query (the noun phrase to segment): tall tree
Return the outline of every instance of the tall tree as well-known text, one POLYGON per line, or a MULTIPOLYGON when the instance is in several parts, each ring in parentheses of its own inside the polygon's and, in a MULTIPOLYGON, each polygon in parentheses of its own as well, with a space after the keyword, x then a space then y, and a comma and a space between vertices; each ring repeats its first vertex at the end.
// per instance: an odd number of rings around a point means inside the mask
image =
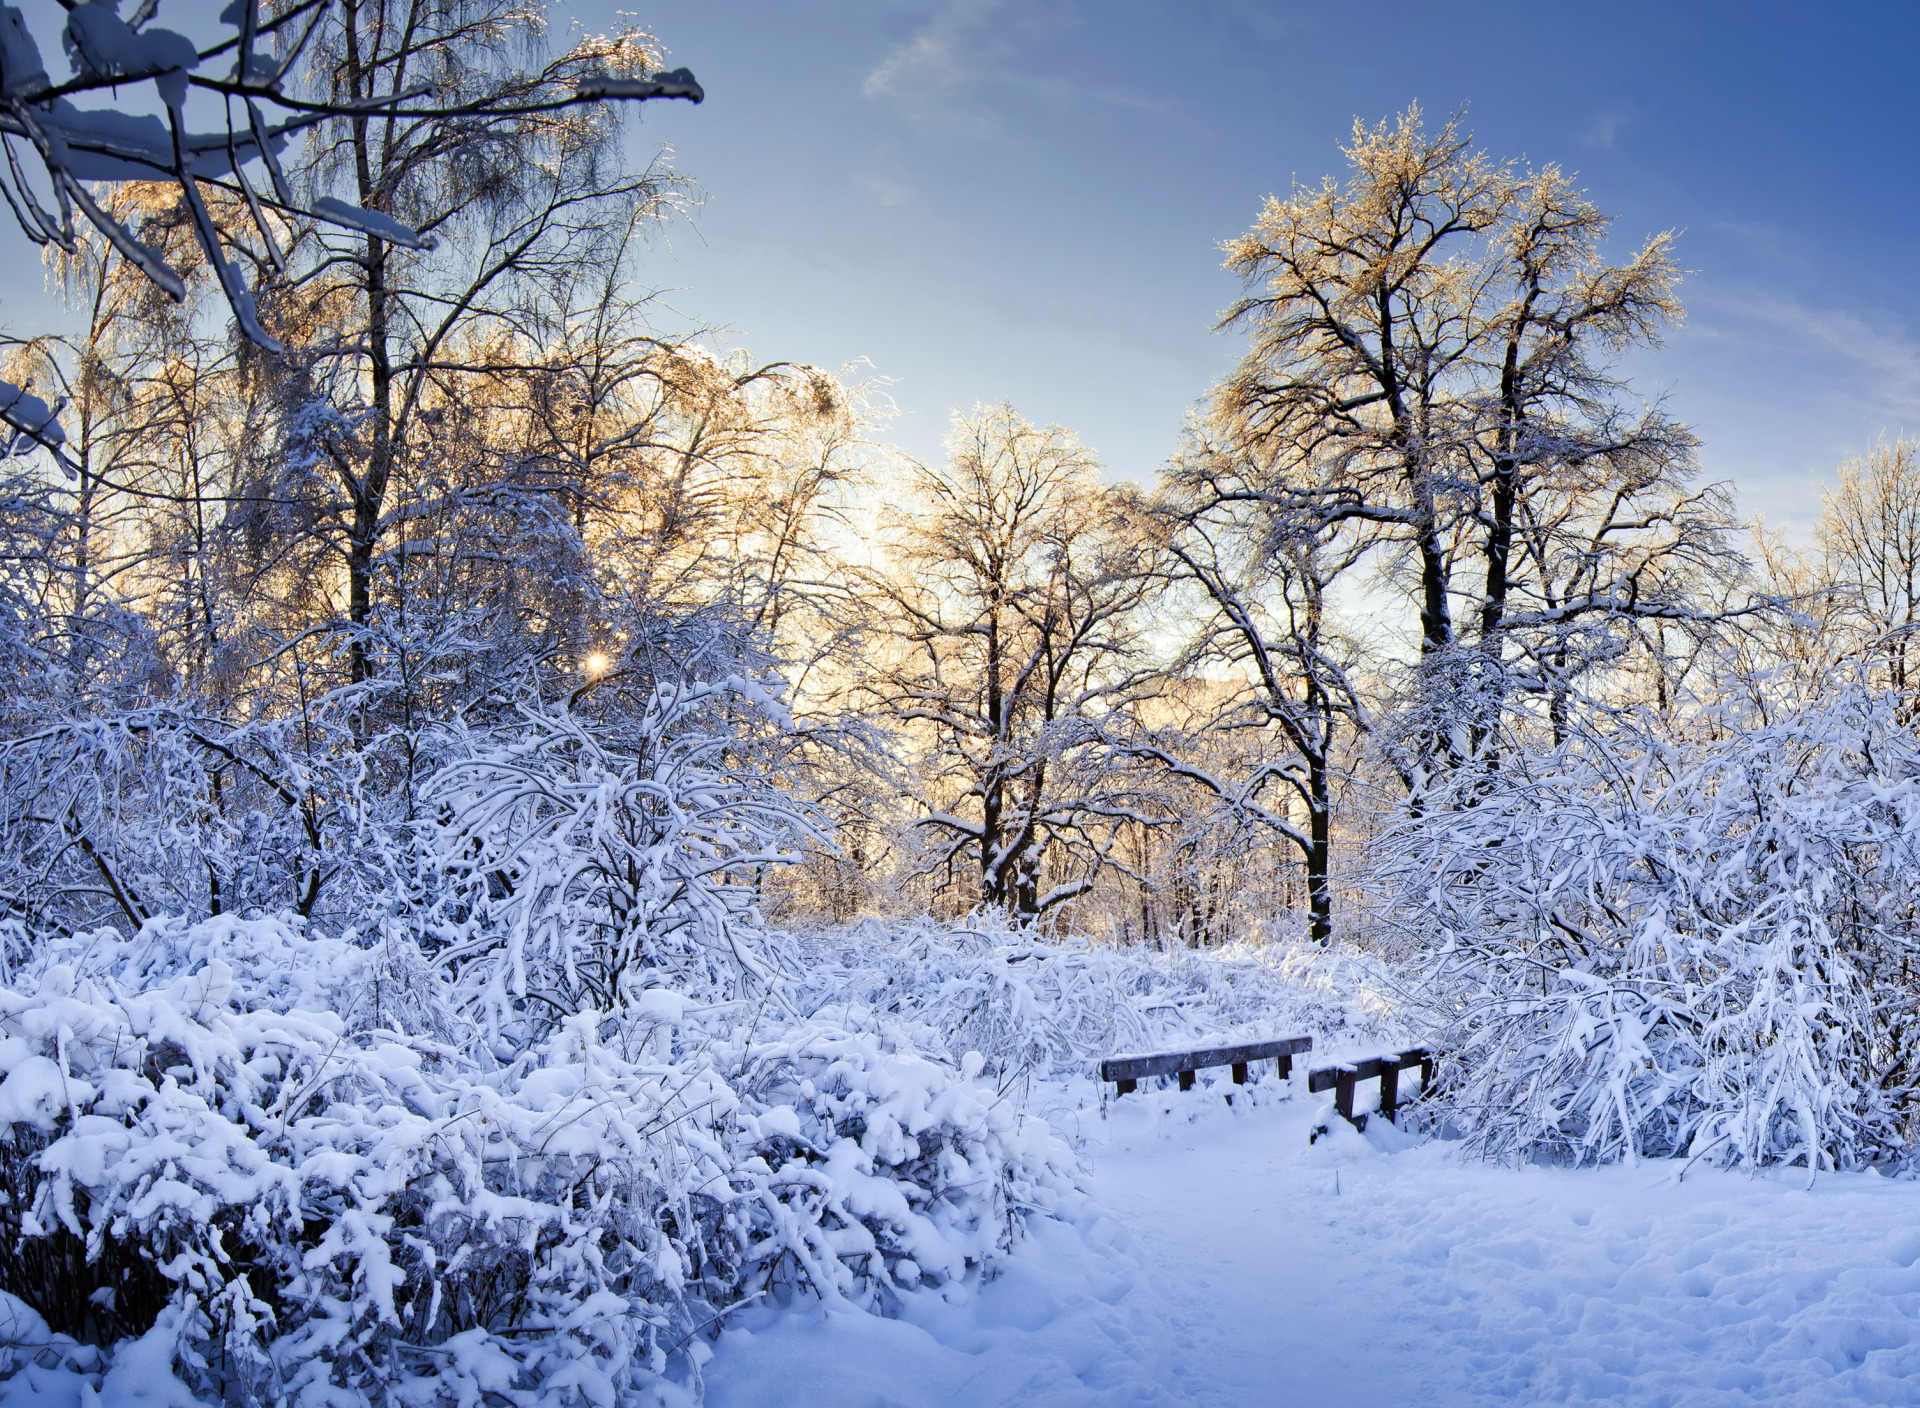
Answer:
POLYGON ((1223 490, 1223 500, 1257 503, 1279 538, 1346 538, 1413 609, 1403 774, 1417 799, 1429 777, 1490 746, 1504 712, 1522 698, 1540 698, 1557 721, 1572 690, 1625 649, 1624 621, 1700 614, 1695 585, 1738 566, 1724 535, 1733 524, 1723 488, 1694 488, 1693 437, 1656 407, 1634 409, 1607 360, 1627 346, 1656 344, 1662 325, 1678 316, 1670 235, 1655 236, 1622 265, 1601 256, 1608 221, 1555 166, 1527 171, 1476 152, 1456 120, 1429 132, 1414 109, 1393 124, 1354 127, 1348 180, 1269 199, 1253 230, 1228 245, 1229 265, 1249 286, 1223 323, 1249 331, 1250 348, 1213 400, 1223 439, 1249 448, 1263 479, 1223 490))
POLYGON ((1873 659, 1885 672, 1886 685, 1898 696, 1903 718, 1910 721, 1920 710, 1920 570, 1920 465, 1913 440, 1878 444, 1867 456, 1841 466, 1836 486, 1826 492, 1814 532, 1829 590, 1834 594, 1847 630, 1843 648, 1873 659))
POLYGON ((891 656, 871 677, 869 688, 912 739, 924 792, 918 826, 928 839, 928 868, 950 884, 971 877, 978 901, 1029 916, 1047 912, 1087 891, 1112 858, 1116 827, 1136 816, 1100 728, 1104 720, 1136 704, 1152 687, 1143 631, 1152 548, 1136 504, 1098 482, 1095 460, 1066 430, 1033 426, 1002 404, 956 421, 946 467, 915 467, 911 506, 893 522, 893 569, 880 584, 891 625, 891 656))
POLYGON ((335 491, 314 504, 341 560, 348 678, 363 681, 374 669, 365 633, 374 613, 380 553, 401 519, 395 501, 399 481, 419 472, 424 420, 469 377, 484 377, 520 362, 542 282, 620 258, 633 211, 663 211, 675 188, 658 170, 629 174, 618 161, 620 128, 612 112, 571 108, 567 100, 598 75, 643 72, 658 56, 638 32, 582 40, 560 56, 523 65, 515 57, 544 25, 544 12, 507 0, 350 0, 328 11, 308 49, 306 73, 335 114, 311 142, 297 178, 317 192, 345 186, 358 206, 381 217, 342 238, 311 227, 266 303, 282 337, 304 348, 287 395, 327 414, 302 420, 307 461, 326 465, 335 491), (394 97, 425 83, 443 98, 434 115, 397 116, 394 97))
POLYGON ((1197 629, 1178 665, 1183 673, 1216 682, 1213 710, 1194 729, 1146 744, 1162 764, 1191 782, 1240 825, 1263 828, 1295 850, 1304 873, 1310 938, 1323 945, 1332 939, 1334 790, 1339 747, 1365 731, 1368 715, 1355 681, 1359 654, 1330 617, 1328 596, 1365 550, 1360 543, 1312 520, 1269 521, 1261 510, 1261 490, 1269 471, 1247 457, 1201 441, 1171 465, 1159 509, 1168 523, 1165 556, 1168 577, 1198 590, 1197 629))
MULTIPOLYGON (((98 233, 86 231, 56 257, 56 270, 78 316, 71 332, 20 339, 0 338, 8 378, 57 395, 63 434, 57 463, 21 461, 8 526, 40 543, 17 560, 41 581, 42 638, 38 642, 40 688, 32 691, 44 706, 50 696, 65 707, 83 707, 154 682, 151 631, 158 621, 139 619, 127 606, 149 595, 154 585, 149 509, 183 440, 196 430, 192 386, 204 364, 187 320, 98 233)), ((191 239, 155 200, 149 188, 119 187, 102 201, 107 217, 138 228, 148 246, 191 268, 191 239)))

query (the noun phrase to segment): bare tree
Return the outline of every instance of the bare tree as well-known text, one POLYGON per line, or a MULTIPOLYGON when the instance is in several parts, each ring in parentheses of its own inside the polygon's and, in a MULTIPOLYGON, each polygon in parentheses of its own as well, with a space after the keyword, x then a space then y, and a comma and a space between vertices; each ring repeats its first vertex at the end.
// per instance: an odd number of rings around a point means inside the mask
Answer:
POLYGON ((1876 661, 1885 672, 1886 686, 1900 698, 1903 719, 1920 714, 1919 642, 1920 618, 1920 468, 1913 440, 1879 443, 1868 455, 1840 467, 1837 486, 1823 494, 1823 508, 1814 530, 1828 589, 1834 593, 1845 630, 1843 649, 1858 652, 1876 661))
POLYGON ((267 298, 273 322, 304 350, 280 377, 292 436, 285 462, 298 475, 342 568, 348 677, 357 682, 374 673, 365 635, 375 610, 379 558, 405 511, 394 503, 398 483, 421 473, 426 424, 440 404, 467 394, 460 383, 522 366, 542 285, 576 267, 620 261, 634 214, 658 216, 673 199, 673 184, 658 171, 626 172, 617 163, 619 128, 608 113, 574 113, 574 97, 608 71, 643 68, 654 54, 637 32, 581 41, 565 55, 524 65, 513 60, 529 16, 508 0, 349 0, 318 19, 307 69, 329 112, 293 178, 315 192, 344 183, 379 220, 343 239, 308 229, 267 298), (397 97, 424 84, 440 94, 441 107, 408 115, 392 110, 397 97), (318 468, 333 482, 323 494, 318 468))
POLYGON ((505 120, 553 114, 605 99, 685 98, 701 102, 704 93, 686 70, 647 76, 632 67, 647 51, 634 43, 601 48, 530 83, 462 85, 462 50, 483 37, 494 46, 543 20, 523 7, 467 3, 431 5, 348 0, 337 17, 329 0, 287 0, 263 10, 258 0, 241 0, 221 14, 227 36, 206 43, 152 24, 158 0, 145 0, 124 20, 114 4, 66 4, 62 40, 73 68, 67 81, 53 82, 21 10, 0 13, 0 143, 8 148, 8 169, 0 188, 21 228, 34 242, 76 251, 75 209, 176 302, 186 297, 186 279, 89 190, 86 182, 171 182, 190 219, 194 236, 246 337, 274 351, 280 344, 261 324, 242 268, 232 257, 281 268, 288 220, 329 225, 403 246, 430 248, 442 211, 419 229, 369 197, 368 167, 356 169, 359 203, 349 204, 320 189, 298 196, 279 159, 291 138, 312 129, 341 123, 360 136, 377 129, 386 137, 378 166, 390 172, 396 154, 418 165, 454 131, 464 147, 505 120), (148 85, 165 117, 75 106, 74 99, 148 85), (187 108, 196 99, 222 114, 221 130, 192 132, 187 108), (237 223, 220 221, 215 206, 222 198, 242 204, 256 247, 249 248, 237 223), (14 138, 28 142, 45 187, 36 191, 13 147, 14 138), (298 93, 303 64, 327 79, 314 97, 298 93), (204 70, 232 55, 225 77, 204 70), (265 175, 248 177, 247 166, 257 163, 265 175))
POLYGON ((1229 245, 1229 263, 1250 289, 1224 320, 1251 332, 1250 350, 1213 399, 1223 439, 1249 448, 1265 479, 1233 488, 1231 500, 1258 505, 1280 539, 1345 537, 1415 611, 1402 771, 1417 801, 1427 778, 1488 746, 1503 713, 1522 697, 1543 699, 1556 719, 1576 683, 1618 658, 1630 639, 1619 622, 1700 614, 1694 587, 1739 565, 1724 536, 1732 521, 1722 487, 1691 488, 1693 437, 1655 408, 1631 410, 1605 359, 1627 346, 1652 344, 1678 310, 1670 236, 1654 236, 1626 264, 1607 264, 1599 251, 1608 220, 1553 166, 1527 172, 1476 153, 1455 120, 1430 133, 1415 112, 1373 129, 1358 124, 1346 150, 1352 178, 1269 200, 1253 230, 1229 245))
POLYGON ((868 689, 909 734, 924 792, 918 827, 928 839, 927 868, 952 886, 970 866, 979 901, 1024 914, 1045 913, 1088 890, 1113 856, 1115 828, 1142 815, 1129 804, 1100 726, 1148 693, 1153 676, 1143 642, 1143 608, 1151 594, 1151 543, 1131 499, 1098 484, 1096 463, 1069 433, 1057 427, 1036 428, 1002 404, 957 421, 946 467, 915 469, 912 504, 893 520, 893 569, 880 584, 893 653, 871 673, 868 689))
POLYGON ((1168 577, 1198 590, 1198 628, 1176 668, 1188 675, 1220 682, 1212 712, 1187 731, 1135 745, 1199 788, 1230 824, 1263 829, 1295 849, 1304 872, 1310 937, 1328 944, 1333 934, 1332 865, 1335 776, 1340 745, 1364 732, 1368 715, 1354 679, 1358 654, 1329 618, 1328 593, 1365 550, 1360 544, 1311 521, 1270 522, 1257 509, 1267 471, 1245 457, 1199 442, 1171 468, 1160 509, 1168 521, 1165 554, 1168 577))
MULTIPOLYGON (((125 608, 151 590, 151 563, 144 508, 165 473, 170 450, 192 427, 192 412, 180 404, 181 381, 192 379, 202 363, 186 325, 138 272, 130 272, 106 240, 89 230, 56 267, 81 321, 71 333, 0 340, 6 375, 23 385, 50 388, 63 408, 63 437, 57 466, 22 463, 14 485, 24 495, 9 506, 14 528, 45 539, 36 551, 34 572, 45 580, 42 690, 33 691, 43 702, 50 695, 71 704, 90 698, 98 686, 139 680, 157 664, 147 649, 151 625, 125 608)), ((146 188, 120 187, 106 199, 115 219, 137 220, 147 237, 163 248, 191 241, 184 231, 155 218, 146 188)))

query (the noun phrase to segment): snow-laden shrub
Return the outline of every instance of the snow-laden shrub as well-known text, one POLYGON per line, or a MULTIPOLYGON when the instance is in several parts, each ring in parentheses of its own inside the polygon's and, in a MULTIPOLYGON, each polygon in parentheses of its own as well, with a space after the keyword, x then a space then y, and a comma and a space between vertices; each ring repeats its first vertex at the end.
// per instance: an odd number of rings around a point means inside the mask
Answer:
MULTIPOLYGON (((5 1137, 0 1288, 31 1307, 55 1336, 142 1358, 210 1402, 315 1404, 519 1402, 605 1404, 665 1384, 673 1355, 744 1300, 798 1293, 880 1308, 897 1287, 957 1281, 1008 1247, 1024 1214, 1071 1196, 1064 1148, 965 1072, 901 1048, 885 1031, 828 1022, 778 1023, 761 1004, 700 1005, 665 988, 634 992, 620 1016, 578 1011, 507 1060, 382 1025, 366 1003, 348 1017, 298 1004, 364 982, 381 955, 258 920, 77 936, 0 990, 0 1128, 5 1137)), ((69 1372, 95 1371, 72 1349, 69 1372)))
POLYGON ((64 962, 124 993, 160 987, 219 961, 232 973, 236 1001, 247 1007, 326 1012, 338 1016, 349 1030, 376 1028, 431 1034, 447 1040, 465 1024, 447 1006, 448 987, 403 926, 389 923, 365 935, 328 936, 290 917, 264 923, 228 914, 192 922, 170 914, 147 922, 129 938, 110 928, 64 940, 46 940, 36 947, 40 971, 48 961, 64 962))
POLYGON ((818 821, 804 805, 742 760, 739 731, 712 717, 716 707, 737 699, 768 718, 785 718, 777 701, 754 681, 732 677, 711 683, 681 682, 657 686, 646 708, 626 726, 627 745, 616 752, 572 715, 528 709, 513 736, 475 739, 470 755, 443 769, 424 789, 438 816, 430 840, 446 889, 428 924, 439 958, 473 994, 472 1010, 493 1029, 524 1023, 531 1013, 620 1008, 635 991, 663 983, 713 1001, 745 992, 767 994, 777 985, 773 957, 762 944, 756 878, 764 868, 792 861, 803 841, 818 838, 818 821))
POLYGON ((156 914, 253 907, 314 909, 323 889, 351 892, 362 877, 354 848, 362 781, 360 760, 312 743, 316 729, 291 720, 238 726, 168 707, 145 707, 94 718, 60 718, 0 742, 0 889, 10 913, 38 932, 75 931, 110 922, 131 925, 156 914))
POLYGON ((1394 975, 1365 953, 1292 942, 1164 952, 1144 947, 1089 944, 1083 937, 1046 935, 985 910, 961 923, 871 921, 811 938, 806 982, 795 999, 836 1011, 858 1008, 919 1025, 921 1041, 954 1057, 979 1051, 996 1078, 1086 1076, 1098 1060, 1118 1052, 1163 1049, 1205 1040, 1312 1034, 1318 1047, 1393 1043, 1406 1037, 1394 975))
POLYGON ((1688 1154, 1719 1164, 1845 1167, 1906 1157, 1920 1050, 1920 746, 1885 701, 1856 691, 1817 711, 1707 745, 1622 747, 1589 740, 1547 758, 1511 758, 1500 778, 1405 834, 1398 863, 1402 917, 1431 936, 1428 986, 1441 1010, 1456 1118, 1487 1154, 1592 1161, 1688 1154))

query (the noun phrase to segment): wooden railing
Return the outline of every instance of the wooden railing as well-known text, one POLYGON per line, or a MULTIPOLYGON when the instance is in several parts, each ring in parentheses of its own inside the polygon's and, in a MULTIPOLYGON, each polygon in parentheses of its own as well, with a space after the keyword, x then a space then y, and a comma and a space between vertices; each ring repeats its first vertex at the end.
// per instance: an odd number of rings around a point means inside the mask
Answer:
POLYGON ((1256 1043, 1152 1054, 1117 1056, 1100 1063, 1100 1080, 1116 1082, 1118 1095, 1134 1092, 1140 1079, 1156 1075, 1177 1074, 1180 1090, 1191 1090, 1197 1069, 1231 1065, 1235 1084, 1245 1084, 1251 1062, 1274 1058, 1280 1079, 1290 1077, 1292 1056, 1312 1050, 1312 1038, 1303 1036, 1256 1043))
POLYGON ((1355 1087, 1361 1080, 1378 1079, 1380 1087, 1379 1111, 1391 1122, 1399 1105, 1399 1071, 1417 1066, 1421 1073, 1421 1094, 1431 1089, 1435 1065, 1434 1053, 1422 1047, 1390 1055, 1312 1070, 1309 1076, 1309 1092, 1317 1093, 1330 1089, 1335 1090, 1335 1110, 1358 1129, 1366 1128, 1367 1113, 1354 1114, 1355 1087))
MULTIPOLYGON (((1301 1036, 1254 1043, 1147 1054, 1116 1056, 1100 1063, 1100 1080, 1114 1082, 1119 1096, 1135 1091, 1141 1078, 1176 1074, 1180 1090, 1192 1090, 1198 1069, 1231 1065, 1234 1084, 1245 1084, 1251 1063, 1273 1058, 1282 1081, 1290 1078, 1293 1056, 1312 1050, 1312 1038, 1301 1036)), ((1378 1111, 1393 1122, 1400 1106, 1400 1071, 1418 1067, 1421 1076, 1420 1095, 1431 1089, 1435 1071, 1435 1055, 1424 1047, 1310 1070, 1308 1084, 1309 1092, 1335 1091, 1334 1110, 1358 1129, 1365 1130, 1368 1112, 1355 1113, 1356 1085, 1365 1080, 1379 1081, 1378 1111)), ((1323 1125, 1312 1137, 1324 1131, 1323 1125)))

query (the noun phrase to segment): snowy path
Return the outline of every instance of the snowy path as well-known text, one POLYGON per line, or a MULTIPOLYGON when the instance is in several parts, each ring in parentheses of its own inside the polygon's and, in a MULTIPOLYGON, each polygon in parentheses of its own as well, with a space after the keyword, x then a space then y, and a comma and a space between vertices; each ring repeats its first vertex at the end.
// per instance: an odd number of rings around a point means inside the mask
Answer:
POLYGON ((1312 1105, 1295 1100, 1229 1113, 1204 1091, 1137 1101, 1109 1122, 1086 1120, 1092 1193, 1112 1217, 1090 1236, 1049 1225, 968 1305, 930 1300, 896 1322, 812 1313, 765 1319, 724 1335, 708 1375, 710 1408, 1231 1408, 1550 1403, 1696 1408, 1757 1404, 1920 1404, 1920 1185, 1864 1176, 1823 1177, 1809 1193, 1799 1181, 1696 1172, 1677 1185, 1670 1168, 1505 1171, 1458 1163, 1439 1145, 1386 1153, 1355 1136, 1306 1148, 1312 1105))
POLYGON ((1302 1165, 1306 1121, 1294 1111, 1258 1111, 1259 1118, 1150 1129, 1095 1161, 1091 1188, 1098 1202, 1122 1223, 1165 1298, 1182 1312, 1181 1354, 1192 1403, 1210 1405, 1437 1402, 1427 1344, 1406 1329, 1407 1299, 1351 1248, 1337 1213, 1355 1212, 1352 1170, 1318 1160, 1302 1165), (1337 1176, 1348 1206, 1330 1205, 1337 1176))

